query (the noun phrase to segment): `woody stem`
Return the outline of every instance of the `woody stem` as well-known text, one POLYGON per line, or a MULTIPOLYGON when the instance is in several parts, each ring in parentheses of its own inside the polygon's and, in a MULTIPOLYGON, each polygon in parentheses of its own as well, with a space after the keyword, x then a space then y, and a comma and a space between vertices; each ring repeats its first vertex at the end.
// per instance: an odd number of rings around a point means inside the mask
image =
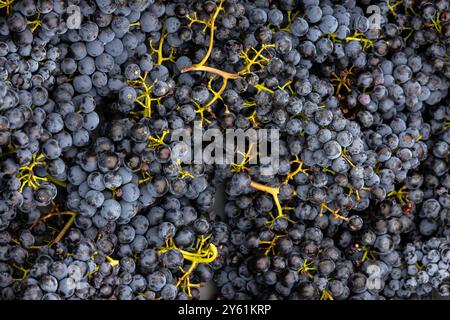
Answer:
POLYGON ((57 236, 53 241, 53 243, 57 243, 57 242, 61 241, 64 236, 70 228, 74 222, 76 217, 76 213, 75 215, 74 212, 69 220, 57 236))
POLYGON ((218 69, 213 67, 212 67, 199 64, 197 65, 193 65, 186 67, 181 70, 181 73, 189 72, 190 71, 202 71, 211 73, 219 76, 225 79, 237 79, 241 77, 239 74, 235 73, 231 73, 224 71, 218 69))
POLYGON ((204 65, 209 58, 212 52, 214 39, 215 25, 215 21, 219 13, 222 10, 223 6, 222 8, 223 1, 221 1, 213 15, 211 19, 210 32, 210 40, 209 47, 207 52, 203 58, 198 65, 202 66, 203 65, 204 65))

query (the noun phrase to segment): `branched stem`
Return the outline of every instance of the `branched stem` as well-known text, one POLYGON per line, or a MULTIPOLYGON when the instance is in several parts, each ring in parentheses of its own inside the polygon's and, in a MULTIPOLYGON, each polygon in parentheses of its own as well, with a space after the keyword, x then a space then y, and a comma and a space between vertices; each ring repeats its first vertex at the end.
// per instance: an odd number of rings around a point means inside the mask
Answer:
POLYGON ((334 299, 330 293, 325 289, 322 292, 322 294, 320 300, 334 300, 334 299))
POLYGON ((277 240, 286 236, 284 235, 276 235, 269 241, 259 241, 259 245, 268 245, 268 247, 264 250, 264 254, 267 255, 268 255, 271 251, 273 255, 277 254, 275 252, 275 247, 277 240))
POLYGON ((210 21, 210 42, 209 47, 207 52, 203 58, 200 62, 199 65, 204 65, 209 58, 212 52, 213 46, 215 27, 215 22, 218 15, 222 10, 224 10, 223 6, 224 0, 220 0, 220 2, 215 11, 210 21))
POLYGON ((309 169, 304 169, 303 167, 303 163, 296 155, 296 159, 290 161, 290 165, 297 164, 297 168, 293 172, 289 172, 287 175, 286 179, 284 180, 283 184, 286 184, 291 180, 297 175, 300 173, 302 173, 308 176, 308 173, 309 169))
POLYGON ((237 153, 241 154, 243 158, 241 162, 237 164, 233 163, 232 165, 231 163, 231 170, 233 173, 246 172, 250 172, 250 169, 246 166, 250 163, 248 162, 256 155, 252 154, 252 153, 254 145, 252 143, 249 147, 248 151, 246 152, 237 151, 237 153))
POLYGON ((63 181, 58 180, 55 178, 49 175, 47 175, 47 179, 54 184, 64 188, 67 188, 67 183, 63 181))
POLYGON ((348 93, 351 93, 351 87, 350 89, 351 79, 348 77, 353 74, 352 73, 353 65, 350 69, 345 69, 339 73, 339 76, 334 72, 331 74, 332 76, 331 82, 335 83, 336 87, 336 95, 339 95, 342 88, 346 89, 348 93))
POLYGON ((164 140, 168 133, 169 135, 170 131, 169 129, 165 130, 164 130, 161 135, 155 134, 155 136, 149 136, 147 146, 152 149, 158 148, 157 147, 165 144, 164 140))
POLYGON ((29 186, 35 190, 40 187, 42 182, 48 181, 47 177, 42 177, 38 176, 33 172, 36 166, 46 166, 45 157, 42 153, 38 155, 34 154, 32 157, 32 161, 29 165, 21 167, 18 171, 17 178, 21 181, 21 185, 19 189, 19 193, 23 191, 24 187, 29 186))
POLYGON ((44 215, 29 228, 33 229, 36 225, 45 221, 55 216, 56 216, 60 217, 65 215, 70 216, 70 218, 59 232, 57 236, 49 243, 50 245, 58 242, 61 241, 67 232, 71 227, 75 221, 77 214, 76 212, 70 211, 60 211, 57 205, 54 204, 54 205, 51 211, 50 211, 44 215))
POLYGON ((408 196, 408 190, 407 192, 405 185, 398 190, 394 190, 387 194, 387 197, 392 197, 394 196, 399 202, 402 205, 409 203, 408 196))
POLYGON ((29 269, 25 269, 22 265, 19 265, 13 264, 13 267, 18 270, 22 272, 22 276, 21 278, 13 279, 14 282, 20 282, 26 279, 28 276, 30 270, 29 269))
POLYGON ((388 0, 386 3, 389 9, 394 16, 396 16, 397 15, 395 11, 396 7, 402 4, 403 2, 403 0, 395 0, 393 4, 392 5, 390 0, 388 0))
POLYGON ((31 32, 34 33, 39 26, 41 26, 40 12, 37 12, 37 16, 35 20, 29 21, 27 21, 27 25, 30 25, 31 29, 31 32))
POLYGON ((181 159, 177 159, 176 161, 179 167, 179 171, 178 176, 179 177, 182 179, 185 179, 187 177, 191 179, 193 179, 197 178, 188 171, 182 168, 182 166, 181 159))
POLYGON ((191 296, 191 287, 200 287, 200 284, 193 284, 190 282, 190 278, 193 272, 199 264, 207 264, 213 262, 218 256, 218 250, 216 246, 210 242, 209 243, 210 236, 206 237, 202 235, 197 239, 196 246, 190 251, 183 250, 177 247, 174 243, 172 237, 167 241, 164 247, 160 248, 158 251, 159 254, 162 254, 170 250, 175 250, 181 253, 184 259, 192 263, 191 264, 188 270, 184 270, 184 269, 180 267, 180 271, 184 274, 178 279, 176 286, 181 286, 182 290, 187 293, 190 298, 191 296))
POLYGON ((314 265, 314 261, 309 261, 306 259, 304 259, 303 264, 297 271, 298 272, 304 274, 305 274, 311 279, 313 279, 313 274, 310 272, 313 271, 317 271, 317 267, 315 266, 314 265))
POLYGON ((6 15, 9 16, 12 11, 12 6, 14 2, 14 0, 0 0, 0 9, 6 8, 6 15))
POLYGON ((357 41, 361 42, 362 45, 364 50, 368 49, 374 46, 375 42, 374 40, 371 40, 366 37, 363 33, 357 32, 355 31, 353 35, 345 38, 345 39, 347 42, 352 41, 357 41))
POLYGON ((152 103, 155 102, 160 107, 162 97, 157 98, 153 97, 153 85, 158 81, 156 80, 150 84, 147 81, 148 72, 146 71, 143 76, 139 76, 138 79, 134 80, 128 81, 128 84, 138 89, 140 92, 139 96, 134 101, 143 108, 142 115, 146 117, 150 118, 152 113, 152 103))
POLYGON ((277 209, 278 215, 279 216, 283 216, 282 207, 280 203, 278 195, 280 190, 280 187, 270 187, 266 185, 264 185, 254 181, 251 181, 250 186, 254 189, 267 193, 269 193, 273 198, 277 209))
POLYGON ((355 167, 355 165, 352 161, 349 155, 347 155, 347 147, 344 147, 342 150, 341 155, 340 155, 351 167, 355 167))
POLYGON ((340 210, 341 209, 338 209, 334 210, 329 207, 324 203, 321 203, 320 206, 319 216, 322 216, 324 211, 325 210, 329 211, 333 215, 335 219, 340 219, 346 221, 350 220, 348 218, 338 214, 340 210))
POLYGON ((155 54, 157 58, 156 65, 161 65, 164 61, 168 61, 175 62, 174 49, 175 48, 170 47, 169 50, 169 55, 170 56, 164 57, 163 52, 163 48, 164 42, 168 35, 166 28, 165 22, 164 22, 161 33, 161 36, 158 44, 158 48, 153 47, 153 42, 151 39, 149 43, 151 54, 155 54))

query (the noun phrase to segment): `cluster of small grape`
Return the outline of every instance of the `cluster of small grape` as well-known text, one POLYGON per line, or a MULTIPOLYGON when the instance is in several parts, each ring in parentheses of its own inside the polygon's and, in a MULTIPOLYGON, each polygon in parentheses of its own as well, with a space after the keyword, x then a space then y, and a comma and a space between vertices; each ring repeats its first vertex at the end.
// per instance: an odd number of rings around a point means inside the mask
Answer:
MULTIPOLYGON (((421 299, 429 297, 433 289, 448 296, 449 263, 435 259, 428 275, 432 281, 419 280, 429 262, 408 268, 406 248, 436 242, 444 256, 448 246, 449 180, 448 162, 449 148, 448 126, 449 110, 447 93, 449 84, 448 43, 449 27, 443 12, 449 12, 448 2, 422 3, 395 2, 365 3, 379 5, 383 19, 380 30, 370 29, 370 21, 363 16, 364 8, 356 7, 354 1, 336 5, 320 1, 301 1, 302 18, 296 17, 288 27, 273 34, 277 56, 270 60, 262 73, 265 87, 257 85, 252 103, 236 101, 246 107, 254 104, 261 127, 278 127, 283 135, 280 141, 281 164, 276 176, 264 177, 260 175, 260 168, 242 163, 230 168, 234 175, 228 175, 228 201, 225 206, 227 221, 231 228, 227 267, 215 276, 223 299, 421 299), (294 76, 286 72, 292 64, 299 66, 294 76), (301 57, 296 63, 288 59, 286 53, 301 57), (286 52, 279 52, 281 42, 286 52)), ((266 17, 269 22, 276 9, 272 5, 266 17)), ((282 1, 277 8, 288 10, 282 1)))

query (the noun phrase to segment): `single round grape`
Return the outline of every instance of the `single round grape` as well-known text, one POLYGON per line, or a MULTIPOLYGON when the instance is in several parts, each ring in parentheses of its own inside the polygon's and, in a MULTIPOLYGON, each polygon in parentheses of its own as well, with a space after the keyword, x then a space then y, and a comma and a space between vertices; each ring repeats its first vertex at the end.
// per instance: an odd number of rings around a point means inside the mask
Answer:
POLYGON ((339 143, 333 140, 324 144, 324 148, 325 154, 326 155, 328 159, 332 160, 336 159, 340 156, 342 152, 342 148, 339 144, 339 143))
POLYGON ((293 20, 290 26, 290 27, 292 34, 298 37, 304 36, 308 31, 309 27, 307 21, 302 18, 298 17, 293 20))
POLYGON ((121 212, 121 207, 120 203, 113 199, 107 199, 109 200, 105 200, 101 208, 100 212, 101 216, 107 220, 108 221, 113 221, 117 220, 120 216, 121 212))

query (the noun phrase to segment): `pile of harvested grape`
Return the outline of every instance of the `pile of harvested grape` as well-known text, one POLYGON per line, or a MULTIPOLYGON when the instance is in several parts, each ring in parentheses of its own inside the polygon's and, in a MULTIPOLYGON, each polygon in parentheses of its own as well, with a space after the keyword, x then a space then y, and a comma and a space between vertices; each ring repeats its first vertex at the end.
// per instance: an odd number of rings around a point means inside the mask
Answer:
POLYGON ((0 300, 145 300, 202 299, 205 285, 216 287, 209 299, 264 300, 336 300, 427 299, 436 294, 450 296, 450 95, 450 0, 104 0, 0 0, 0 300), (249 132, 265 133, 277 160, 264 155, 247 135, 243 144, 231 147, 220 142, 220 136, 232 131, 241 136, 249 132), (179 134, 200 132, 200 142, 190 143, 178 138, 179 134), (224 160, 219 154, 227 149, 233 157, 224 160), (189 161, 193 154, 202 156, 200 161, 189 161))

